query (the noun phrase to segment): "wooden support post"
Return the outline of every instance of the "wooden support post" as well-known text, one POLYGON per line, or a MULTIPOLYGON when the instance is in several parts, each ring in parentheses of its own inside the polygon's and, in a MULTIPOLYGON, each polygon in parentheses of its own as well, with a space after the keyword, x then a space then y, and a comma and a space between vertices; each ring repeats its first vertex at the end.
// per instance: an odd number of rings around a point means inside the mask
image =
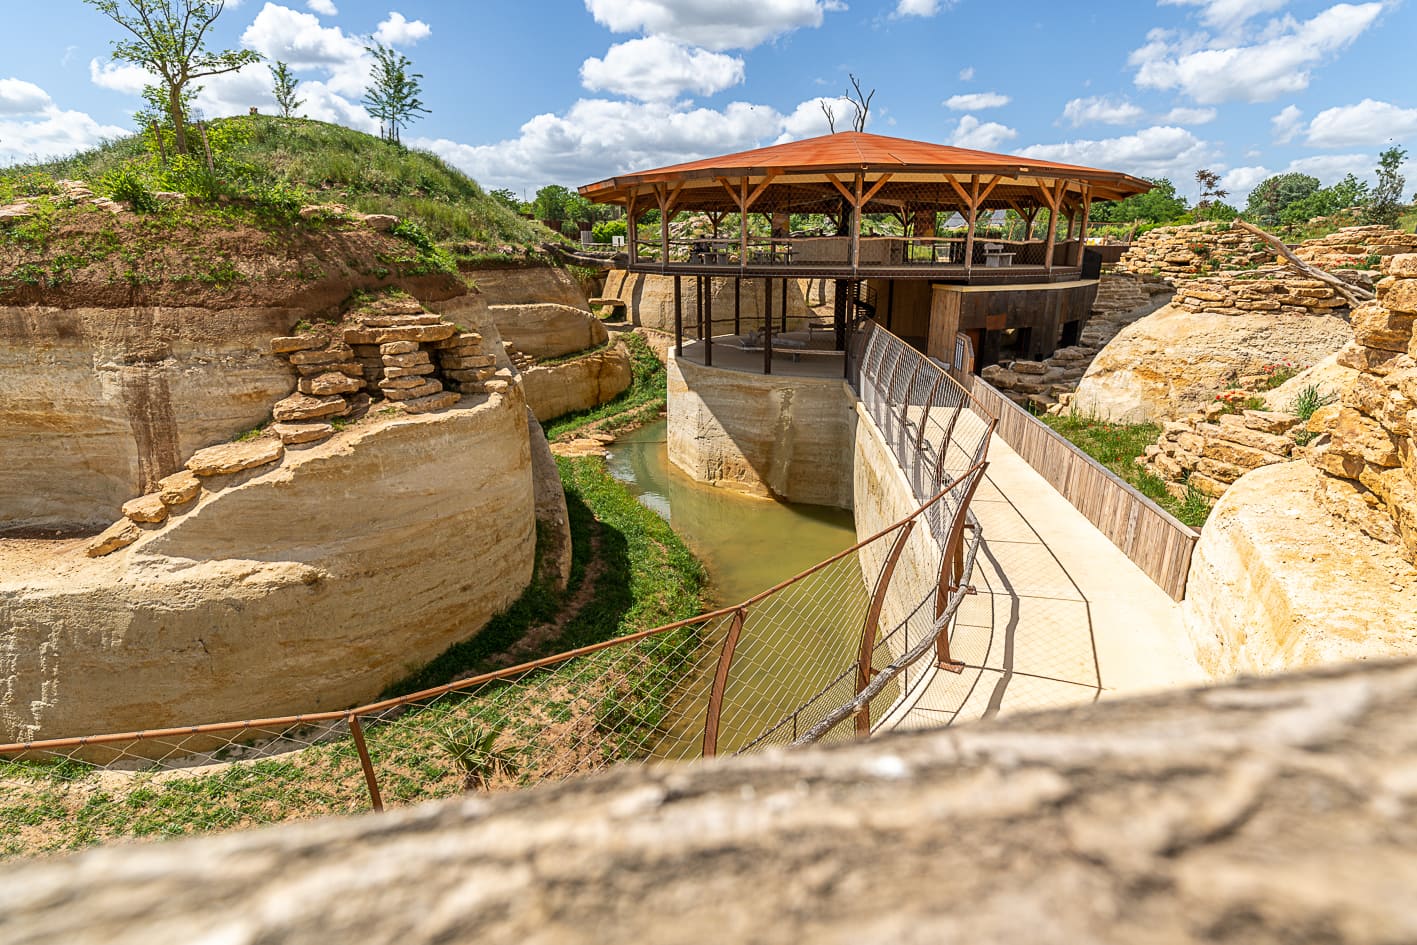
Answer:
POLYGON ((629 245, 628 250, 629 264, 632 268, 638 262, 638 227, 636 203, 636 193, 632 192, 628 195, 626 204, 627 218, 627 236, 629 245))
POLYGON ((683 316, 681 276, 677 274, 674 277, 674 317, 675 351, 675 357, 683 357, 683 316))
POLYGON ((979 195, 979 175, 971 175, 971 188, 969 198, 966 240, 964 254, 964 264, 967 275, 972 269, 973 263, 973 253, 976 237, 976 230, 979 195))
POLYGON ((781 330, 785 333, 788 329, 788 278, 782 278, 781 301, 781 330))
POLYGON ((713 288, 711 275, 703 277, 704 287, 703 294, 704 298, 703 319, 704 327, 702 332, 705 346, 705 358, 704 362, 706 366, 713 366, 713 301, 712 296, 713 288))
POLYGON ((772 375, 772 318, 771 279, 764 279, 764 292, 763 330, 764 350, 764 375, 772 375))
POLYGON ((737 337, 742 334, 741 325, 741 276, 734 276, 734 333, 737 337))
POLYGON ((704 296, 702 276, 695 276, 696 304, 695 335, 700 342, 704 340, 703 317, 704 296))
POLYGON ((1084 184, 1083 191, 1081 224, 1077 265, 1081 267, 1084 263, 1084 257, 1087 235, 1087 231, 1090 221, 1090 209, 1092 200, 1090 192, 1090 185, 1084 184))
POLYGON ((888 280, 887 306, 885 324, 888 331, 892 330, 893 310, 893 302, 895 279, 888 280))
POLYGON ((845 336, 846 310, 850 303, 848 286, 851 284, 845 280, 834 280, 833 324, 835 339, 839 348, 841 339, 845 336))
POLYGON ((749 179, 745 176, 741 181, 741 195, 737 201, 740 212, 740 269, 746 267, 748 259, 748 211, 749 179))

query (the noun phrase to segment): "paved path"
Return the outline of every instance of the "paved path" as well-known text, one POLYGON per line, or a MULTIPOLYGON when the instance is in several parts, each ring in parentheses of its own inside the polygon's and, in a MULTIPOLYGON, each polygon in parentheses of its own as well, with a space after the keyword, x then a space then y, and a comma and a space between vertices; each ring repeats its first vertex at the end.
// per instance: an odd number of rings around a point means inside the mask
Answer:
POLYGON ((1082 515, 997 436, 990 444, 988 474, 973 503, 985 536, 972 581, 979 594, 965 599, 952 638, 953 656, 968 668, 961 674, 938 672, 900 726, 909 728, 945 725, 1007 712, 1030 711, 1092 701, 1112 695, 1203 684, 1207 680, 1194 658, 1181 624, 1179 607, 1082 515))

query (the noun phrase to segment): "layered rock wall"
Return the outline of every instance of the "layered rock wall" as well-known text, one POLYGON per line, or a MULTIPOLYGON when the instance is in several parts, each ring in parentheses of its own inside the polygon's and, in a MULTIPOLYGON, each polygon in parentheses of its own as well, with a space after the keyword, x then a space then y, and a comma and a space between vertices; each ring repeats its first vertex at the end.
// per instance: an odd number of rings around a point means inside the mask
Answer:
POLYGON ((1276 412, 1249 410, 1228 414, 1209 411, 1205 415, 1193 414, 1177 421, 1164 422, 1162 435, 1157 444, 1148 447, 1139 461, 1143 467, 1166 483, 1168 491, 1176 498, 1184 499, 1191 488, 1210 499, 1217 499, 1245 474, 1263 466, 1290 462, 1308 432, 1295 416, 1276 412))
MULTIPOLYGON (((674 276, 613 270, 608 275, 603 295, 625 301, 629 320, 636 325, 669 332, 674 331, 674 276)), ((740 324, 744 332, 762 329, 765 292, 763 279, 743 279, 739 296, 740 324)), ((712 314, 715 334, 726 334, 732 331, 734 307, 734 278, 712 279, 712 314)), ((813 312, 804 293, 804 282, 788 279, 788 330, 799 329, 813 312)), ((686 335, 697 322, 698 306, 694 278, 683 277, 681 287, 683 316, 686 335)), ((777 330, 782 311, 782 280, 773 280, 773 294, 771 305, 777 330)), ((831 293, 812 282, 813 304, 822 304, 819 299, 828 301, 831 293)))
POLYGON ((36 562, 33 548, 0 546, 0 741, 69 736, 336 709, 376 697, 383 688, 477 631, 518 596, 530 579, 535 550, 533 482, 525 401, 516 385, 434 414, 386 416, 380 412, 314 446, 284 451, 257 467, 210 465, 196 497, 173 507, 163 528, 144 525, 134 544, 93 560, 71 544, 36 562))
POLYGON ((521 371, 521 381, 529 404, 538 420, 544 422, 574 412, 588 410, 612 400, 629 388, 632 380, 629 353, 622 342, 590 354, 553 364, 529 366, 521 371))
POLYGON ((1185 311, 1223 315, 1242 315, 1248 313, 1268 313, 1278 316, 1306 316, 1323 315, 1348 307, 1348 303, 1330 284, 1287 271, 1283 273, 1249 276, 1244 273, 1228 273, 1222 277, 1192 279, 1179 283, 1172 304, 1185 311))
POLYGON ((1417 253, 1387 257, 1382 268, 1386 276, 1378 285, 1377 299, 1353 310, 1354 343, 1340 352, 1339 362, 1360 372, 1343 391, 1342 402, 1328 417, 1329 442, 1315 449, 1310 459, 1327 474, 1322 492, 1327 506, 1334 512, 1377 540, 1400 545, 1409 561, 1417 559, 1417 339, 1413 336, 1417 317, 1417 253))
POLYGON ((609 339, 604 324, 584 309, 553 303, 526 304, 489 306, 488 313, 504 341, 534 359, 562 357, 596 347, 609 339))
POLYGON ((467 275, 474 283, 487 305, 517 305, 556 304, 578 309, 587 309, 588 301, 578 281, 563 268, 548 266, 528 266, 501 269, 479 268, 468 270, 467 275))
POLYGON ((1149 231, 1136 239, 1117 265, 1117 271, 1160 277, 1178 281, 1221 270, 1246 269, 1274 263, 1274 250, 1251 234, 1238 230, 1228 223, 1202 223, 1172 227, 1160 227, 1149 231))
POLYGON ((668 364, 668 456, 673 463, 696 480, 760 496, 849 509, 852 503, 851 468, 842 458, 852 455, 855 420, 844 381, 790 376, 772 376, 700 366, 689 361, 671 358, 668 364))

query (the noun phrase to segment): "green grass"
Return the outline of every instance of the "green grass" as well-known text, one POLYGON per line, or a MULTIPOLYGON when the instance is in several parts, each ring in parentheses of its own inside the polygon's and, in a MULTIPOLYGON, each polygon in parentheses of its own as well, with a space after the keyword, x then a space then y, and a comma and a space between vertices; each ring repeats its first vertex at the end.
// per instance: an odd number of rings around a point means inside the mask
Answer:
POLYGON ((594 424, 605 430, 612 432, 652 421, 664 409, 667 395, 667 380, 664 367, 642 336, 633 332, 621 336, 630 351, 632 382, 629 388, 613 400, 594 408, 565 415, 544 425, 547 437, 554 440, 594 424))
POLYGON ((1076 414, 1040 417, 1046 424, 1185 524, 1195 528, 1203 526, 1209 514, 1209 508, 1203 497, 1191 490, 1184 502, 1167 493, 1165 482, 1136 463, 1136 459, 1144 454, 1146 447, 1156 444, 1162 432, 1158 424, 1118 424, 1076 414))
POLYGON ((412 150, 348 128, 307 119, 288 119, 257 115, 213 120, 208 133, 217 154, 217 176, 208 175, 203 161, 174 161, 164 168, 145 134, 125 137, 61 160, 0 169, 0 199, 53 190, 53 179, 86 179, 98 192, 115 191, 130 199, 144 191, 172 190, 200 197, 235 196, 288 211, 306 203, 339 203, 359 212, 393 214, 415 223, 435 241, 460 240, 531 247, 550 237, 546 231, 486 194, 476 182, 431 153, 412 150))
MULTIPOLYGON (((581 659, 510 685, 489 684, 470 694, 446 698, 388 720, 365 719, 366 735, 386 803, 400 804, 453 795, 463 790, 463 774, 439 743, 448 726, 474 724, 499 732, 518 757, 517 781, 527 783, 642 754, 665 720, 673 689, 700 647, 696 628, 685 628, 581 659), (572 734, 568 741, 547 745, 543 733, 557 727, 572 734), (579 748, 573 758, 558 750, 567 743, 579 748)), ((283 755, 189 777, 146 773, 102 776, 79 762, 41 764, 0 760, 0 857, 33 855, 130 838, 162 838, 368 809, 369 804, 353 744, 346 738, 283 755)), ((528 660, 683 619, 701 611, 705 572, 672 529, 610 476, 599 459, 560 459, 575 544, 569 594, 575 594, 591 573, 591 538, 596 537, 597 587, 582 608, 518 660, 528 660)), ((388 690, 395 694, 429 687, 499 664, 498 653, 556 615, 563 600, 540 569, 521 598, 478 633, 388 690)))

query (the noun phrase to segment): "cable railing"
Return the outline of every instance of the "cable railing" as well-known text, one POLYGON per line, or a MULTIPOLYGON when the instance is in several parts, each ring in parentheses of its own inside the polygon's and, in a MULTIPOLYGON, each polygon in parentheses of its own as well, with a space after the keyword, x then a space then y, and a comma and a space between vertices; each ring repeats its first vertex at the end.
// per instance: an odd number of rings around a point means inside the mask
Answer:
POLYGON ((981 532, 968 507, 984 475, 987 435, 966 423, 962 401, 949 394, 893 335, 878 328, 863 338, 859 380, 869 412, 915 489, 935 482, 911 514, 789 580, 736 605, 626 636, 355 708, 282 717, 0 745, 0 790, 10 808, 46 812, 16 839, 0 830, 0 855, 136 835, 164 835, 398 806, 476 789, 506 789, 565 779, 623 762, 660 763, 867 735, 895 725, 950 658, 952 618, 968 587, 981 532))

